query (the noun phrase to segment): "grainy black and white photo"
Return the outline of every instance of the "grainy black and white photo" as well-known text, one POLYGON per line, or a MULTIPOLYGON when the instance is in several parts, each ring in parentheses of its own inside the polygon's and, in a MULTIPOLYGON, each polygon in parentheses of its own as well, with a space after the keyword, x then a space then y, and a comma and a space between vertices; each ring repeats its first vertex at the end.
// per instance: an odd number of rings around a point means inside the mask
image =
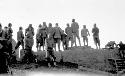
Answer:
POLYGON ((125 29, 125 0, 0 0, 0 76, 125 76, 125 35, 124 37, 125 29))

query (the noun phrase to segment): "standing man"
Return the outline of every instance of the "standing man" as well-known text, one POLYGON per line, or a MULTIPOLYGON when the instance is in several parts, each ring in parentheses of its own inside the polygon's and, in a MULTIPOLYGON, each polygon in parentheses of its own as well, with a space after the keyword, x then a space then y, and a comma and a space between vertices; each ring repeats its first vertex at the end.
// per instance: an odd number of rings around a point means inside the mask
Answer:
POLYGON ((68 23, 67 22, 67 27, 65 28, 65 32, 67 35, 67 45, 69 48, 69 41, 71 41, 71 46, 72 44, 71 48, 73 45, 73 38, 72 29, 68 23))
POLYGON ((88 47, 88 36, 87 38, 88 34, 90 36, 88 29, 87 30, 86 25, 83 25, 83 29, 81 31, 81 37, 83 37, 84 47, 85 45, 85 40, 87 44, 88 47))
POLYGON ((8 25, 7 36, 7 40, 8 48, 11 50, 8 50, 8 55, 9 53, 8 62, 9 60, 8 64, 9 63, 8 65, 11 65, 13 61, 12 62, 13 58, 15 61, 15 56, 13 54, 16 52, 13 50, 12 39, 12 35, 13 31, 12 28, 12 24, 10 22, 8 25))
POLYGON ((56 58, 54 55, 54 49, 53 51, 54 43, 53 37, 49 37, 48 39, 47 37, 47 56, 48 66, 50 67, 51 66, 51 62, 53 62, 54 66, 56 66, 56 60, 55 62, 56 58))
POLYGON ((100 45, 99 32, 99 28, 95 25, 97 24, 94 24, 94 28, 92 30, 94 42, 95 43, 97 50, 99 48, 100 50, 100 45))
POLYGON ((36 38, 36 42, 37 52, 39 50, 40 51, 41 50, 41 46, 43 46, 43 41, 41 32, 42 26, 41 24, 40 24, 37 31, 36 38))
POLYGON ((8 24, 8 28, 7 35, 9 48, 12 48, 12 32, 13 34, 12 25, 11 23, 8 24))
POLYGON ((33 29, 32 24, 29 24, 29 26, 25 31, 25 48, 26 52, 24 58, 29 61, 26 62, 28 63, 33 61, 33 59, 32 47, 34 43, 33 37, 34 35, 34 27, 33 29))
MULTIPOLYGON (((12 36, 13 31, 12 28, 12 24, 10 22, 8 25, 7 36, 8 44, 10 49, 12 49, 12 36)), ((11 50, 10 53, 10 55, 13 51, 14 50, 11 50)))
MULTIPOLYGON (((72 19, 72 24, 71 25, 73 36, 73 41, 75 42, 75 46, 77 46, 76 43, 76 37, 79 41, 79 45, 81 46, 79 34, 79 26, 77 22, 75 22, 75 19, 72 19)), ((72 44, 72 46, 73 46, 73 45, 72 44)))
POLYGON ((53 31, 52 23, 49 23, 48 31, 47 35, 48 33, 48 38, 52 35, 53 31))
POLYGON ((47 33, 48 29, 46 23, 47 22, 43 22, 43 25, 41 31, 42 41, 43 39, 42 43, 43 41, 43 51, 45 51, 44 47, 46 46, 45 43, 46 45, 47 33))
POLYGON ((25 42, 25 49, 33 50, 32 49, 32 47, 34 43, 33 37, 34 35, 34 27, 33 29, 32 24, 29 24, 29 26, 25 31, 25 37, 26 35, 25 42))
POLYGON ((52 27, 52 23, 49 23, 48 31, 47 35, 48 33, 48 38, 52 38, 53 40, 53 45, 54 43, 53 47, 55 48, 56 47, 56 43, 54 41, 54 28, 52 27))
POLYGON ((22 49, 24 49, 24 39, 23 28, 21 27, 19 27, 19 31, 17 33, 17 41, 18 41, 16 45, 15 50, 18 49, 19 46, 22 45, 22 49))
POLYGON ((67 41, 68 43, 67 36, 64 31, 63 29, 62 31, 61 38, 63 49, 63 50, 67 50, 68 49, 67 45, 68 45, 67 41))
POLYGON ((57 22, 55 28, 54 26, 54 31, 53 36, 54 34, 55 47, 55 52, 56 50, 56 42, 58 45, 58 49, 60 52, 60 46, 61 36, 62 32, 60 26, 59 28, 58 24, 57 22))

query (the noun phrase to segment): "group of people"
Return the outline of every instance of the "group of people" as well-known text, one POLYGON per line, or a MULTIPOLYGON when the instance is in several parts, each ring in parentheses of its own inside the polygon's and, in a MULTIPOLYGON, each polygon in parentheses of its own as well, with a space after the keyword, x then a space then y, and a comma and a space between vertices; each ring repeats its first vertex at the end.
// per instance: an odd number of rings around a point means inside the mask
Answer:
MULTIPOLYGON (((62 46, 64 50, 67 49, 69 49, 69 43, 71 40, 71 47, 73 47, 74 43, 76 47, 77 46, 76 42, 76 38, 77 38, 80 46, 81 46, 81 43, 79 33, 79 24, 74 20, 76 19, 72 19, 71 27, 69 23, 66 24, 67 27, 63 30, 60 28, 58 23, 55 24, 55 27, 52 26, 52 23, 49 23, 48 27, 45 21, 42 26, 41 23, 38 27, 36 35, 36 45, 37 51, 41 50, 41 46, 43 46, 43 51, 44 51, 46 47, 47 56, 47 60, 50 61, 52 57, 53 61, 55 61, 56 57, 54 55, 54 51, 58 51, 56 49, 56 44, 58 44, 58 49, 60 52, 60 43, 62 42, 63 45, 62 46)), ((23 32, 23 27, 19 27, 19 29, 17 33, 17 41, 16 45, 13 51, 12 43, 13 37, 12 39, 13 34, 12 25, 10 22, 7 27, 6 25, 3 30, 2 28, 2 24, 0 24, 0 41, 6 40, 7 44, 5 45, 9 45, 6 47, 11 50, 6 51, 9 55, 8 59, 9 57, 10 59, 12 57, 15 52, 19 47, 21 44, 22 48, 22 49, 26 50, 24 58, 24 62, 25 61, 29 63, 32 62, 32 61, 34 57, 33 58, 32 48, 34 44, 34 35, 35 35, 33 26, 31 25, 33 24, 29 24, 29 25, 25 30, 25 35, 23 32)), ((97 28, 95 23, 94 25, 94 28, 92 30, 94 40, 97 48, 100 48, 99 31, 98 26, 97 28)), ((85 45, 85 41, 87 44, 88 47, 88 36, 90 36, 88 29, 87 30, 86 25, 83 25, 83 29, 81 31, 81 36, 83 37, 84 47, 85 45)), ((9 62, 7 63, 13 62, 11 61, 13 60, 9 59, 9 62)), ((4 46, 0 45, 0 49, 4 46)))
MULTIPOLYGON (((60 28, 58 23, 55 24, 55 27, 52 26, 52 23, 49 23, 48 28, 46 22, 43 22, 43 26, 42 24, 39 24, 36 35, 36 45, 37 51, 41 50, 41 46, 43 46, 43 51, 44 51, 46 47, 47 56, 48 57, 46 57, 50 65, 50 63, 52 59, 55 65, 57 64, 55 62, 56 58, 54 55, 54 50, 57 51, 56 48, 56 44, 58 44, 58 48, 60 52, 60 43, 62 42, 63 45, 62 46, 64 50, 67 49, 69 49, 69 43, 71 40, 71 47, 73 47, 74 43, 76 47, 77 46, 76 42, 76 38, 77 38, 80 46, 81 46, 81 43, 79 33, 79 24, 74 20, 76 19, 72 19, 71 27, 69 23, 66 24, 67 27, 63 30, 60 28)), ((4 54, 4 52, 7 52, 9 56, 8 58, 11 58, 11 57, 15 51, 15 49, 16 51, 21 44, 22 48, 22 49, 26 50, 24 58, 25 58, 26 62, 30 63, 33 60, 34 56, 33 58, 32 48, 34 44, 34 35, 35 35, 33 26, 31 25, 33 24, 29 24, 28 28, 25 29, 25 35, 23 32, 23 27, 19 27, 19 29, 17 33, 17 43, 14 50, 12 50, 12 36, 13 31, 12 29, 12 25, 10 22, 7 27, 6 25, 3 30, 2 27, 1 23, 0 25, 0 49, 3 49, 1 53, 0 51, 0 59, 4 61, 2 62, 5 62, 6 58, 2 58, 4 54), (5 46, 2 46, 3 45, 5 46)), ((95 23, 93 29, 92 27, 93 39, 94 41, 97 49, 100 48, 99 30, 95 23)), ((88 36, 90 36, 89 30, 87 29, 86 25, 83 25, 83 28, 81 30, 81 36, 83 39, 84 46, 88 46, 88 36)), ((119 50, 125 50, 125 43, 124 45, 121 41, 117 46, 121 47, 120 48, 119 50)), ((106 47, 109 47, 114 48, 114 44, 115 45, 117 44, 113 41, 107 44, 106 47)), ((9 59, 8 62, 8 63, 13 62, 9 59)), ((0 63, 0 65, 5 65, 5 63, 0 63)), ((0 66, 0 67, 4 67, 2 66, 0 66)))
MULTIPOLYGON (((60 28, 58 23, 55 24, 55 27, 52 27, 52 25, 50 22, 48 28, 45 21, 44 23, 43 21, 43 25, 40 24, 37 31, 36 38, 37 50, 41 50, 41 46, 43 46, 43 51, 44 49, 44 48, 47 38, 52 38, 53 42, 53 47, 55 50, 56 52, 56 43, 58 44, 58 48, 60 52, 60 42, 62 42, 62 46, 64 50, 69 48, 69 41, 71 41, 71 46, 72 48, 74 43, 76 47, 77 46, 76 42, 76 38, 77 38, 80 46, 81 46, 81 43, 79 33, 79 24, 74 20, 76 19, 72 19, 71 27, 69 23, 66 24, 67 28, 66 26, 65 30, 63 30, 60 28)), ((97 26, 96 28, 96 24, 94 24, 94 28, 92 30, 94 41, 97 48, 100 48, 100 43, 99 34, 99 30, 97 26)), ((85 45, 85 41, 87 44, 88 47, 88 35, 90 36, 88 29, 87 30, 86 25, 83 25, 83 29, 81 31, 81 36, 83 37, 84 47, 85 45)))
POLYGON ((125 45, 121 40, 118 44, 114 41, 112 41, 108 42, 105 46, 106 50, 108 47, 109 50, 113 49, 118 48, 119 52, 118 50, 119 53, 118 53, 121 58, 125 58, 125 45))
MULTIPOLYGON (((36 45, 37 51, 40 50, 41 50, 41 46, 43 46, 43 52, 45 49, 45 44, 47 47, 47 40, 48 38, 52 38, 53 46, 53 47, 56 52, 56 44, 58 44, 58 48, 60 52, 60 43, 62 42, 63 45, 62 46, 64 50, 69 48, 69 41, 71 41, 71 46, 72 48, 74 43, 76 47, 77 46, 76 42, 76 38, 78 39, 80 47, 81 45, 81 43, 79 33, 79 25, 76 21, 75 23, 75 19, 72 19, 71 27, 69 23, 67 23, 67 28, 66 26, 65 30, 63 30, 60 28, 58 23, 55 24, 55 27, 52 27, 52 23, 49 23, 48 28, 46 22, 43 22, 43 25, 40 24, 38 27, 36 35, 36 45)), ((24 47, 26 48, 25 49, 29 49, 31 50, 34 43, 34 27, 33 29, 32 24, 29 24, 28 28, 25 31, 25 37, 24 39, 23 28, 21 27, 19 27, 19 31, 17 33, 17 41, 18 41, 16 46, 15 49, 17 49, 21 44, 23 49, 25 48, 24 47), (24 45, 24 41, 25 42, 25 46, 24 45), (24 40, 25 38, 25 41, 24 40)), ((93 37, 95 44, 97 48, 100 48, 99 30, 97 26, 96 28, 96 24, 94 24, 94 28, 92 29, 93 37)), ((84 45, 85 47, 86 43, 85 45, 86 42, 88 47, 88 36, 90 36, 90 34, 87 28, 86 29, 86 25, 83 25, 83 29, 81 31, 81 35, 83 39, 84 45)))
POLYGON ((9 69, 8 65, 9 67, 13 61, 14 62, 13 60, 14 58, 13 54, 14 52, 12 49, 12 35, 13 31, 11 27, 12 27, 12 24, 10 23, 9 22, 8 26, 4 27, 4 29, 2 29, 2 25, 0 23, 0 66, 1 70, 0 68, 0 73, 8 73, 9 69))

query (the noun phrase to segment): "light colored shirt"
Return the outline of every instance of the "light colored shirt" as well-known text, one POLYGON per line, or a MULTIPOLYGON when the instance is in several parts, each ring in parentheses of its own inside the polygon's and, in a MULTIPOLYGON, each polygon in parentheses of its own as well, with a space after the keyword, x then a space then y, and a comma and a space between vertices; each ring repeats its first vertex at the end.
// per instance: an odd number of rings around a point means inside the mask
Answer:
POLYGON ((81 36, 83 37, 84 36, 88 36, 88 31, 89 33, 88 29, 85 29, 85 28, 81 30, 81 36))

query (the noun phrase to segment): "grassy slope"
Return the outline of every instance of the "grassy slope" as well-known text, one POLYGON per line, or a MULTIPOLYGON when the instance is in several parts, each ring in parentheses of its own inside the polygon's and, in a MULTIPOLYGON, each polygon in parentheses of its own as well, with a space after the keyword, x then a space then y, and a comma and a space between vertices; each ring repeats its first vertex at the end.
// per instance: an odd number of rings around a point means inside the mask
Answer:
MULTIPOLYGON (((101 50, 94 49, 87 47, 89 48, 81 47, 75 47, 70 50, 66 50, 62 52, 54 52, 54 53, 56 57, 56 61, 59 62, 60 62, 61 57, 61 53, 63 57, 63 61, 65 62, 78 63, 76 64, 81 65, 85 67, 99 70, 103 70, 102 71, 111 69, 111 66, 108 64, 107 59, 110 58, 117 58, 117 54, 118 50, 114 49, 116 50, 105 50, 99 49, 101 50)), ((38 52, 33 52, 37 55, 37 59, 40 60, 45 60, 46 54, 46 52, 44 51, 40 51, 38 52)), ((21 55, 23 58, 24 53, 23 55, 23 51, 21 51, 21 55)), ((21 59, 16 58, 19 60, 21 59)))
MULTIPOLYGON (((89 47, 85 48, 86 47, 75 47, 70 50, 66 50, 60 53, 61 52, 56 52, 54 53, 57 59, 55 60, 59 62, 61 58, 61 53, 63 57, 63 61, 65 62, 78 63, 76 64, 81 65, 85 67, 95 69, 104 71, 105 70, 111 69, 111 66, 108 64, 107 59, 110 58, 117 58, 117 54, 118 50, 104 50, 100 49, 102 50, 93 49, 89 47)), ((46 56, 46 52, 42 51, 38 52, 35 52, 36 56, 37 54, 37 59, 40 60, 44 60, 46 56)), ((18 58, 18 54, 19 50, 16 50, 17 60, 21 60, 18 58)), ((13 39, 13 47, 15 47, 16 43, 15 39, 14 41, 13 39)), ((21 55, 23 58, 24 53, 23 55, 23 51, 21 51, 21 55)))
MULTIPOLYGON (((107 67, 111 67, 110 66, 107 61, 108 58, 117 58, 117 57, 116 53, 119 51, 115 50, 97 50, 90 48, 80 47, 74 48, 76 47, 72 48, 71 50, 66 50, 62 52, 63 60, 65 62, 69 62, 76 63, 83 66, 94 69, 105 70, 110 68, 107 67)), ((44 59, 46 55, 46 53, 41 51, 41 52, 34 53, 38 55, 38 57, 36 57, 40 60, 44 60, 44 59)), ((61 58, 61 54, 60 52, 56 52, 54 53, 57 59, 55 60, 59 62, 61 58)))

